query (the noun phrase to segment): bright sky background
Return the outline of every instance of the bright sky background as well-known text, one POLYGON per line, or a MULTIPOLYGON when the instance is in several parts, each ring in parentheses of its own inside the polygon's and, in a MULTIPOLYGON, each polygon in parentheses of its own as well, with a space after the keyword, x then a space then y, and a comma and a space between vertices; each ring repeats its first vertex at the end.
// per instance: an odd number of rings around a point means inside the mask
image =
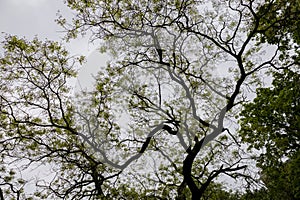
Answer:
MULTIPOLYGON (((65 17, 71 18, 72 16, 71 10, 70 10, 64 5, 63 0, 0 0, 0 31, 6 33, 20 36, 24 36, 29 39, 31 39, 35 36, 37 36, 41 39, 60 40, 64 36, 63 29, 54 21, 57 17, 58 9, 65 17)), ((79 39, 81 40, 72 41, 72 43, 68 45, 74 53, 80 53, 85 55, 92 49, 88 47, 87 39, 79 39)), ((4 36, 1 34, 1 38, 4 36)))
MULTIPOLYGON (((16 35, 20 37, 26 37, 27 39, 31 39, 35 36, 42 40, 46 39, 60 41, 64 34, 63 30, 60 26, 56 24, 55 20, 57 16, 58 9, 64 17, 71 19, 72 17, 72 11, 64 4, 64 0, 0 0, 0 39, 2 42, 4 34, 9 34, 16 35)), ((103 56, 99 55, 95 49, 98 47, 97 44, 92 44, 88 42, 88 38, 81 38, 79 39, 73 40, 68 44, 66 44, 67 49, 73 54, 85 55, 87 59, 87 63, 83 67, 79 73, 79 77, 78 77, 80 84, 83 88, 90 86, 92 78, 91 74, 95 74, 98 67, 103 67, 107 59, 103 56)))

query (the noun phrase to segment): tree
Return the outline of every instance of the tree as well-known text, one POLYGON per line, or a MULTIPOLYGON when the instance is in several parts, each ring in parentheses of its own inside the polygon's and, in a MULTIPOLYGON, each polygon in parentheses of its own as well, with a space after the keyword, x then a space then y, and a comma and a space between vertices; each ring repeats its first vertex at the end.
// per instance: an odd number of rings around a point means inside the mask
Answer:
POLYGON ((241 114, 241 134, 243 141, 248 143, 250 149, 255 149, 260 151, 257 162, 262 171, 262 180, 268 189, 270 199, 299 199, 299 184, 300 178, 299 170, 300 127, 300 75, 298 71, 288 70, 281 72, 274 72, 272 88, 259 88, 257 91, 257 96, 252 103, 246 104, 241 114), (280 189, 280 194, 277 193, 280 189))
MULTIPOLYGON (((268 14, 261 11, 261 2, 247 1, 198 1, 192 0, 154 1, 68 0, 67 5, 76 12, 73 23, 69 24, 61 16, 57 22, 67 29, 66 39, 69 40, 90 31, 92 35, 92 40, 101 42, 101 51, 109 53, 115 58, 105 69, 101 69, 96 79, 95 87, 88 92, 82 92, 73 100, 66 81, 76 75, 74 67, 83 59, 70 57, 66 50, 57 43, 49 41, 42 42, 37 39, 30 41, 13 36, 7 37, 4 46, 5 52, 0 61, 1 67, 1 127, 2 137, 0 142, 5 146, 3 159, 12 161, 25 168, 46 163, 56 174, 49 180, 38 181, 36 194, 39 198, 88 199, 122 199, 130 197, 134 199, 194 199, 217 198, 227 193, 218 187, 218 178, 223 175, 236 179, 242 178, 251 184, 253 180, 239 141, 233 132, 232 118, 239 110, 241 103, 247 100, 248 88, 255 88, 260 81, 258 74, 279 66, 292 67, 296 61, 286 57, 280 58, 277 54, 285 51, 278 42, 271 57, 262 57, 264 49, 268 44, 256 39, 263 34, 261 30, 262 22, 268 14), (212 190, 218 191, 215 197, 210 196, 212 190)), ((12 179, 6 181, 12 185, 12 179)))
POLYGON ((300 36, 298 31, 300 26, 298 13, 300 9, 300 4, 298 1, 288 0, 269 0, 264 4, 259 7, 259 14, 263 16, 261 21, 260 28, 260 32, 262 35, 262 40, 266 40, 270 43, 275 44, 279 42, 285 47, 289 43, 288 40, 292 39, 298 43, 300 42, 300 36))
POLYGON ((37 177, 35 183, 43 190, 36 191, 34 195, 40 198, 75 198, 79 199, 93 196, 97 197, 102 196, 104 187, 103 182, 107 179, 118 176, 118 172, 109 169, 98 160, 94 158, 92 154, 85 150, 83 144, 78 138, 69 91, 67 84, 68 78, 76 75, 75 67, 83 58, 70 57, 67 51, 56 42, 47 41, 43 43, 37 39, 29 42, 24 39, 20 39, 15 36, 8 36, 3 44, 5 52, 4 57, 0 59, 1 67, 1 149, 2 155, 1 166, 1 185, 7 186, 4 191, 8 195, 12 192, 17 194, 16 199, 26 199, 22 191, 27 180, 29 184, 32 178, 25 180, 21 179, 14 181, 20 172, 34 167, 40 170, 45 170, 43 166, 47 166, 52 174, 51 178, 37 177))
POLYGON ((270 1, 266 4, 260 7, 259 12, 265 16, 262 20, 260 31, 260 38, 262 42, 267 41, 268 43, 280 46, 281 51, 279 59, 288 61, 278 68, 284 68, 283 72, 273 72, 273 79, 272 88, 261 88, 257 90, 257 96, 252 103, 246 104, 241 114, 241 133, 244 142, 250 144, 249 149, 256 149, 261 152, 257 159, 258 166, 261 168, 262 179, 267 189, 262 189, 254 193, 255 196, 262 192, 267 199, 299 199, 299 178, 299 173, 297 169, 299 168, 299 86, 299 57, 300 59, 299 48, 300 41, 299 32, 299 17, 297 13, 300 11, 300 5, 298 1, 291 1, 279 0, 277 1, 270 1), (293 70, 285 69, 296 63, 296 65, 293 70), (280 189, 280 194, 277 193, 280 189))

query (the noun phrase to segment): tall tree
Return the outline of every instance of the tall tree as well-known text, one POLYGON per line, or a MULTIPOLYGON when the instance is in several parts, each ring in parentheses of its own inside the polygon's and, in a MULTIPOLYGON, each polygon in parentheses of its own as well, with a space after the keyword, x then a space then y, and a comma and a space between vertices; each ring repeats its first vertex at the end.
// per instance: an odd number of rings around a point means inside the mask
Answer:
POLYGON ((299 85, 299 65, 300 53, 299 49, 300 39, 299 34, 300 22, 298 13, 300 12, 300 5, 299 1, 282 0, 268 1, 259 8, 259 15, 265 15, 262 19, 258 36, 262 42, 267 42, 275 45, 280 46, 279 59, 286 61, 276 69, 285 69, 280 72, 273 72, 273 80, 272 87, 268 88, 261 88, 257 89, 257 96, 252 103, 246 104, 241 114, 241 134, 243 141, 249 144, 249 149, 257 149, 260 153, 257 158, 257 164, 262 169, 261 178, 268 190, 262 189, 254 193, 254 197, 262 193, 268 199, 298 199, 299 197, 299 159, 300 130, 299 123, 299 98, 300 94, 299 85), (292 66, 292 70, 287 69, 292 66))
MULTIPOLYGON (((67 5, 77 13, 72 23, 68 24, 62 16, 57 22, 67 29, 67 41, 90 31, 94 41, 99 41, 101 51, 109 53, 115 58, 105 69, 99 69, 95 87, 88 92, 82 92, 73 100, 66 81, 76 75, 74 68, 83 58, 72 58, 59 44, 50 41, 42 42, 36 39, 30 42, 13 36, 7 37, 4 46, 5 52, 0 61, 1 67, 1 132, 3 136, 0 142, 5 147, 3 159, 18 162, 18 166, 29 167, 35 164, 47 163, 56 174, 51 180, 38 183, 39 188, 37 194, 40 198, 89 199, 120 199, 124 198, 141 199, 183 199, 218 198, 210 193, 213 188, 218 189, 218 178, 223 175, 237 179, 246 177, 246 181, 251 184, 251 175, 248 171, 242 148, 232 132, 234 128, 232 118, 239 110, 240 103, 246 100, 250 88, 255 88, 263 69, 276 68, 287 63, 287 59, 281 59, 277 53, 287 51, 277 42, 271 56, 261 56, 268 45, 256 40, 262 33, 262 22, 268 14, 261 11, 261 2, 249 1, 201 1, 191 0, 157 1, 68 0, 67 5)), ((294 65, 293 60, 284 66, 289 67, 294 65)), ((9 179, 6 183, 11 184, 14 179, 9 179)))
POLYGON ((79 139, 76 122, 70 97, 70 93, 67 81, 76 75, 76 66, 83 59, 69 56, 68 52, 56 42, 48 41, 42 42, 37 39, 29 42, 24 39, 20 39, 15 36, 8 36, 3 44, 4 50, 4 57, 0 59, 1 67, 1 130, 1 148, 1 184, 6 195, 16 193, 15 198, 20 199, 28 198, 21 193, 27 180, 30 185, 35 176, 25 180, 17 178, 25 176, 19 173, 34 168, 39 171, 47 169, 52 176, 37 177, 35 184, 44 189, 37 191, 33 194, 39 198, 73 198, 96 197, 103 196, 103 182, 107 179, 117 176, 118 172, 108 169, 100 160, 96 160, 92 154, 86 150, 79 139), (48 196, 49 190, 52 195, 48 196))
POLYGON ((299 170, 300 164, 299 160, 300 146, 300 77, 299 71, 285 70, 282 73, 275 72, 272 88, 261 88, 257 90, 257 96, 252 103, 246 104, 241 114, 241 134, 243 141, 249 143, 249 149, 257 149, 260 153, 257 160, 258 165, 262 170, 262 180, 268 189, 270 199, 298 199, 300 194, 299 186, 300 178, 299 170), (280 195, 278 192, 280 189, 280 195))

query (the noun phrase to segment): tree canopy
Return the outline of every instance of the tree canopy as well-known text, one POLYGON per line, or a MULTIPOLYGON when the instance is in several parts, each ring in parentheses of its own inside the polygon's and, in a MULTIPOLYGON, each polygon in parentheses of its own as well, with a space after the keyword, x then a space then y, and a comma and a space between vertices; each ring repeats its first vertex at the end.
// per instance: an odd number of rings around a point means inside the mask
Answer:
MULTIPOLYGON (((63 45, 53 41, 42 41, 37 38, 29 41, 22 37, 7 35, 2 43, 4 52, 0 59, 0 153, 0 192, 12 199, 212 199, 241 199, 239 192, 233 192, 230 183, 239 183, 237 190, 252 192, 256 189, 261 192, 250 152, 243 145, 249 142, 249 148, 267 148, 266 154, 260 155, 260 167, 273 165, 287 156, 292 162, 284 162, 284 167, 291 168, 299 161, 298 157, 299 135, 299 74, 291 69, 299 67, 298 35, 297 28, 299 24, 297 12, 300 6, 289 1, 208 1, 186 0, 165 1, 91 0, 69 0, 65 3, 76 13, 71 23, 61 16, 56 20, 66 31, 65 40, 70 42, 81 35, 91 35, 92 42, 99 42, 99 52, 110 54, 111 60, 105 68, 100 68, 93 88, 74 94, 70 82, 85 59, 70 55, 63 45), (253 103, 247 104, 256 88, 260 87, 274 70, 274 88, 259 88, 253 103), (241 132, 237 132, 237 123, 234 117, 240 113, 243 104, 245 109, 242 113, 241 132), (32 170, 39 174, 31 178, 25 177, 25 173, 32 170)), ((268 178, 273 176, 266 172, 268 178)))
POLYGON ((251 148, 261 149, 264 148, 266 149, 261 161, 261 166, 266 166, 273 165, 275 166, 284 159, 293 157, 299 149, 299 145, 300 118, 299 114, 300 108, 299 104, 300 100, 299 98, 300 94, 300 76, 299 72, 295 72, 290 70, 286 70, 282 73, 274 72, 274 79, 272 84, 273 88, 261 88, 257 89, 257 96, 252 103, 246 104, 244 110, 240 113, 243 116, 241 125, 242 129, 242 138, 249 143, 251 148))
POLYGON ((241 135, 244 141, 249 144, 249 149, 255 149, 260 151, 257 161, 258 165, 262 170, 262 179, 269 191, 270 199, 299 199, 299 188, 300 178, 299 170, 300 164, 299 160, 300 138, 300 97, 300 75, 299 71, 286 70, 282 72, 274 72, 273 78, 272 88, 261 88, 257 89, 257 96, 252 103, 246 104, 241 114, 241 135), (277 193, 280 189, 280 194, 277 193))

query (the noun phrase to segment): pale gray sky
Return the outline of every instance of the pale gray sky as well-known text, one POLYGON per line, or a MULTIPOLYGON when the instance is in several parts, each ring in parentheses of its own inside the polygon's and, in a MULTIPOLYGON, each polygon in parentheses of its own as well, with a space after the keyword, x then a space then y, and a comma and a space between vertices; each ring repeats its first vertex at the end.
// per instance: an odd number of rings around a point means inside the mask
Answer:
POLYGON ((37 35, 51 39, 59 40, 59 36, 58 32, 59 28, 54 21, 58 9, 62 10, 66 10, 62 0, 0 0, 0 26, 1 32, 25 36, 31 38, 35 35, 37 35))
MULTIPOLYGON (((71 18, 72 14, 70 10, 64 5, 63 0, 0 0, 0 33, 6 33, 21 36, 30 39, 37 35, 40 39, 59 40, 64 36, 63 29, 54 21, 57 17, 58 9, 65 17, 71 18)), ((71 50, 75 53, 81 53, 86 55, 90 49, 88 46, 87 39, 81 39, 74 41, 69 45, 71 50)), ((3 34, 0 36, 3 37, 3 34)))

